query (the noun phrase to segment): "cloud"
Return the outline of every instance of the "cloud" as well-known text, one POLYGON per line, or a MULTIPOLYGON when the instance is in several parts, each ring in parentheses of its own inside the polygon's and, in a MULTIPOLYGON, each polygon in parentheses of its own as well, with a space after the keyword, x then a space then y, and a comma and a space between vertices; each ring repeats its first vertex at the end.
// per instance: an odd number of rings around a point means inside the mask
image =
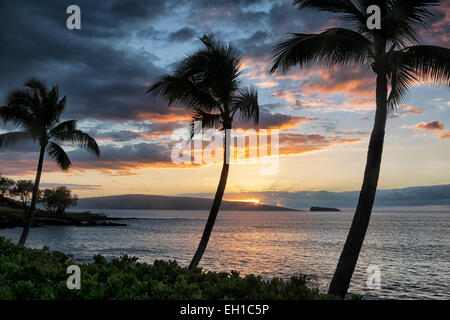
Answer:
POLYGON ((86 132, 90 135, 95 138, 97 142, 111 141, 114 142, 125 142, 140 138, 142 136, 137 132, 125 130, 117 131, 99 132, 95 130, 90 130, 92 131, 86 132))
POLYGON ((450 139, 450 131, 445 131, 445 133, 444 131, 440 137, 442 139, 450 139))
POLYGON ((75 190, 96 190, 103 189, 103 186, 101 185, 95 185, 75 184, 55 183, 41 183, 40 186, 40 188, 55 188, 59 187, 64 186, 70 189, 75 190))
POLYGON ((441 5, 435 10, 436 16, 432 20, 431 24, 428 30, 422 30, 421 35, 422 40, 428 44, 438 45, 446 47, 449 47, 450 43, 450 1, 444 1, 439 4, 441 5))
POLYGON ((84 169, 100 169, 105 171, 112 170, 121 170, 133 168, 137 168, 159 164, 171 163, 170 152, 170 146, 157 143, 139 143, 123 146, 107 145, 101 146, 101 156, 98 160, 93 156, 85 152, 78 150, 68 152, 69 158, 72 160, 74 169, 78 167, 84 169))
POLYGON ((318 134, 308 134, 308 135, 293 133, 288 133, 284 134, 281 134, 279 138, 280 146, 280 154, 299 154, 307 152, 320 150, 330 146, 335 145, 347 143, 354 143, 361 142, 363 139, 349 138, 341 138, 337 136, 326 136, 318 134))
POLYGON ((356 67, 351 69, 345 68, 334 68, 328 71, 324 69, 319 75, 319 77, 313 77, 307 81, 302 86, 302 90, 307 93, 314 93, 319 92, 327 94, 345 93, 350 98, 359 98, 363 97, 370 98, 374 98, 375 82, 375 75, 371 72, 367 72, 364 67, 356 67))
POLYGON ((409 106, 404 104, 401 104, 397 106, 397 109, 403 114, 420 114, 424 113, 424 110, 422 108, 418 107, 409 106))
POLYGON ((279 83, 274 81, 265 81, 267 82, 262 82, 256 83, 256 87, 257 86, 261 88, 270 88, 278 86, 279 83))
POLYGON ((403 104, 401 104, 396 106, 394 112, 396 113, 391 113, 388 115, 390 119, 391 118, 399 118, 407 115, 416 114, 423 114, 424 112, 423 108, 410 106, 403 104))
POLYGON ((298 92, 296 92, 292 90, 277 90, 272 92, 273 96, 274 96, 277 98, 285 100, 288 103, 292 105, 300 105, 300 99, 297 97, 301 94, 298 92))
MULTIPOLYGON (((260 107, 259 123, 257 127, 260 129, 276 129, 283 130, 296 128, 302 123, 306 123, 312 121, 313 119, 308 117, 304 117, 292 115, 281 113, 273 112, 266 107, 260 107)), ((256 127, 251 123, 247 122, 237 119, 237 120, 234 126, 236 128, 240 128, 247 129, 256 127)))
POLYGON ((421 122, 414 126, 414 129, 427 130, 431 131, 436 130, 443 130, 444 128, 444 124, 441 122, 437 120, 434 120, 427 123, 421 122))
POLYGON ((144 94, 150 82, 165 71, 153 63, 157 60, 154 55, 144 50, 129 50, 115 39, 101 30, 109 29, 116 34, 115 38, 126 37, 121 31, 126 30, 127 36, 133 32, 133 24, 149 19, 156 19, 159 13, 163 13, 162 2, 132 1, 125 3, 114 1, 105 2, 85 1, 80 2, 83 17, 81 30, 69 31, 65 25, 65 11, 67 2, 41 1, 38 7, 31 1, 24 1, 20 7, 9 2, 1 9, 0 17, 5 26, 0 31, 2 75, 9 80, 0 84, 0 97, 3 102, 7 92, 21 86, 26 79, 36 75, 51 84, 58 84, 61 94, 67 94, 68 101, 64 117, 82 119, 88 118, 103 119, 136 119, 141 112, 154 109, 160 112, 162 103, 157 99, 144 94))
POLYGON ((196 36, 196 31, 193 29, 189 27, 185 27, 173 32, 171 32, 168 37, 167 39, 170 41, 188 41, 192 39, 196 36))

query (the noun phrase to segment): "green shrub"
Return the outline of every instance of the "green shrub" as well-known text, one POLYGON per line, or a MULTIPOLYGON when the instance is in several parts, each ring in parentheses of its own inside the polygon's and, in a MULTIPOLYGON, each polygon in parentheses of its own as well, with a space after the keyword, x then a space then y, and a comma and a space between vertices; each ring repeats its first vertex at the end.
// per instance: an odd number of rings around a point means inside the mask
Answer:
POLYGON ((316 289, 306 287, 305 276, 293 277, 287 282, 277 278, 266 281, 259 276, 249 275, 242 277, 236 272, 227 273, 221 272, 204 272, 200 268, 191 271, 178 265, 176 261, 167 261, 155 260, 153 264, 139 263, 138 258, 125 255, 117 259, 113 259, 108 262, 102 255, 95 255, 93 263, 78 263, 73 260, 73 256, 58 252, 49 251, 48 246, 41 249, 31 249, 13 244, 4 238, 0 237, 0 299, 46 299, 50 300, 95 299, 131 299, 136 300, 159 299, 237 299, 241 300, 250 299, 254 300, 263 299, 332 299, 333 297, 322 294, 316 289), (66 271, 67 267, 73 264, 79 264, 81 271, 81 290, 69 290, 66 285, 68 275, 66 271))

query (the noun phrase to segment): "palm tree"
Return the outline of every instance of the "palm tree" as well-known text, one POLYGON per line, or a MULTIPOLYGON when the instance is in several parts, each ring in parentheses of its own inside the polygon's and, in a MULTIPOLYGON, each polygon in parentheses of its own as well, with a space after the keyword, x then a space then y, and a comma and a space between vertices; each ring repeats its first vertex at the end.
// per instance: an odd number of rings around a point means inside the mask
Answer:
POLYGON ((19 127, 21 131, 5 133, 0 135, 0 148, 6 148, 27 140, 31 140, 38 143, 40 147, 40 152, 31 203, 27 215, 27 220, 18 244, 24 245, 33 221, 35 209, 39 193, 39 185, 43 167, 43 163, 45 152, 54 160, 62 170, 68 170, 71 165, 71 161, 65 151, 58 143, 58 142, 75 144, 99 156, 100 152, 99 148, 95 140, 87 134, 77 129, 76 120, 72 120, 60 122, 60 116, 66 105, 66 97, 60 98, 58 86, 53 86, 50 90, 42 80, 33 78, 25 82, 25 88, 12 91, 7 98, 7 105, 0 108, 0 117, 6 125, 7 121, 19 127))
MULTIPOLYGON (((174 73, 162 77, 147 91, 167 99, 170 105, 175 102, 184 104, 193 109, 193 121, 201 121, 203 130, 215 128, 225 131, 223 165, 219 182, 210 213, 198 248, 189 266, 191 270, 197 267, 207 246, 221 203, 227 180, 229 170, 230 140, 230 133, 234 116, 238 112, 242 119, 246 121, 252 121, 257 125, 259 118, 259 108, 256 89, 241 86, 239 79, 240 58, 236 48, 230 44, 226 45, 209 35, 203 35, 200 39, 203 44, 204 48, 180 61, 174 73)), ((195 129, 192 125, 191 138, 195 133, 195 129)))
POLYGON ((352 24, 352 29, 342 28, 331 28, 317 34, 292 34, 289 39, 278 44, 274 52, 272 73, 278 70, 284 72, 296 65, 302 67, 316 63, 331 66, 337 65, 344 66, 355 64, 370 64, 376 76, 376 106, 375 121, 369 144, 363 183, 353 221, 329 289, 329 294, 345 297, 354 271, 368 226, 376 192, 381 163, 387 112, 405 98, 410 86, 422 80, 450 85, 450 49, 435 46, 419 44, 418 32, 427 27, 427 18, 433 15, 432 8, 442 1, 437 0, 297 0, 293 3, 300 8, 307 8, 341 14, 341 18, 352 24), (368 16, 366 12, 369 5, 378 5, 381 10, 381 29, 369 30, 366 24, 368 16))

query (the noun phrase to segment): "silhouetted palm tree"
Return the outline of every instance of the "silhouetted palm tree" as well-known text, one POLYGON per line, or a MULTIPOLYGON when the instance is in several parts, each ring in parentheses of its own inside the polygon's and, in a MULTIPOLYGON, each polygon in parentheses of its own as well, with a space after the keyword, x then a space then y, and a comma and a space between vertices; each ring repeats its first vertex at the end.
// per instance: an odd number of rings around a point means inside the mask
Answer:
MULTIPOLYGON (((226 45, 209 35, 205 35, 200 38, 203 44, 204 48, 180 61, 174 73, 164 76, 155 83, 148 91, 167 99, 170 105, 174 102, 182 103, 192 108, 194 112, 194 121, 202 121, 202 129, 219 128, 225 132, 223 164, 220 179, 209 216, 198 248, 188 268, 193 269, 197 267, 207 246, 220 206, 226 185, 229 168, 229 153, 230 133, 234 116, 238 112, 243 120, 252 121, 257 124, 259 119, 259 108, 256 89, 248 87, 242 87, 238 78, 240 74, 239 70, 240 58, 236 48, 230 44, 226 45)), ((191 134, 194 135, 194 126, 191 134)))
POLYGON ((385 132, 385 127, 388 109, 393 107, 405 97, 410 86, 421 80, 428 80, 449 85, 450 79, 450 49, 427 45, 419 45, 418 33, 426 27, 428 18, 433 15, 431 7, 442 2, 437 0, 309 0, 297 0, 293 2, 300 8, 307 8, 341 14, 341 18, 353 24, 353 30, 342 28, 332 28, 317 34, 302 34, 296 33, 276 47, 272 72, 279 70, 284 72, 296 65, 303 67, 309 64, 323 64, 329 66, 337 65, 346 66, 350 64, 370 64, 376 76, 376 106, 375 121, 369 144, 363 183, 353 221, 328 292, 345 298, 353 274, 368 226, 375 196, 379 176, 385 132), (381 29, 368 30, 366 9, 371 5, 378 5, 381 10, 381 29))
POLYGON ((74 144, 86 149, 99 157, 100 152, 99 148, 95 140, 87 134, 77 129, 75 120, 60 122, 60 116, 64 109, 66 104, 66 97, 60 98, 57 85, 49 89, 43 81, 33 78, 24 83, 26 88, 12 91, 7 98, 7 106, 0 107, 0 117, 5 123, 9 122, 19 127, 23 131, 5 133, 0 135, 0 148, 7 148, 16 144, 29 140, 39 143, 40 148, 40 152, 31 203, 27 215, 27 219, 20 239, 19 244, 23 245, 26 240, 33 221, 35 208, 39 193, 39 185, 42 171, 45 152, 64 170, 68 170, 71 165, 70 159, 58 142, 74 144))

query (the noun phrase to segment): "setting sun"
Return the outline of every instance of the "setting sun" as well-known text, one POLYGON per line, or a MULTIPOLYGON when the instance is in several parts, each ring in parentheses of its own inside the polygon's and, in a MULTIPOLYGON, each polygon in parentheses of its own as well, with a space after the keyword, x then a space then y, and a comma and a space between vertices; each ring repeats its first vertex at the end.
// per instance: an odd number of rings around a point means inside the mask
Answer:
POLYGON ((260 203, 260 200, 256 199, 252 198, 254 199, 244 199, 228 200, 231 201, 244 202, 258 204, 260 203))

